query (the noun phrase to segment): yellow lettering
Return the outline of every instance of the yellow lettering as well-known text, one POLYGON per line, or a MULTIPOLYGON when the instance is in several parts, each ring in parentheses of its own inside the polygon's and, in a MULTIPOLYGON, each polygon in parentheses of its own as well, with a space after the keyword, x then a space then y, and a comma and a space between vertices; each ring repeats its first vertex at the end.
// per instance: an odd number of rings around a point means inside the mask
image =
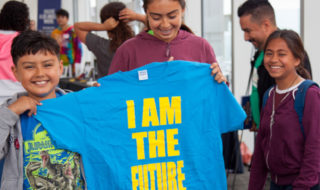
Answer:
POLYGON ((180 190, 184 190, 188 189, 182 185, 185 180, 185 175, 182 171, 182 168, 184 168, 184 160, 179 160, 181 161, 173 162, 152 163, 150 164, 140 165, 131 167, 132 183, 132 189, 135 190, 142 190, 180 190))
POLYGON ((158 118, 156 106, 154 98, 146 98, 148 99, 144 99, 143 106, 143 114, 142 123, 142 127, 148 127, 150 126, 150 122, 152 123, 151 125, 154 126, 159 126, 159 120, 158 118))
POLYGON ((167 146, 168 156, 178 156, 180 155, 180 151, 179 150, 175 150, 175 145, 178 145, 178 139, 175 139, 175 135, 179 134, 178 133, 178 129, 168 129, 167 132, 167 146))
POLYGON ((168 190, 177 190, 176 172, 176 164, 173 162, 169 162, 167 163, 168 171, 168 190))
POLYGON ((165 143, 164 130, 161 130, 157 131, 157 140, 155 134, 156 134, 155 131, 153 131, 149 132, 148 136, 149 140, 149 150, 150 158, 156 158, 157 156, 160 157, 164 157, 166 156, 165 149, 165 143), (158 155, 157 153, 158 151, 158 155))
POLYGON ((163 125, 167 125, 167 117, 168 119, 168 124, 173 124, 174 120, 175 122, 175 124, 181 124, 181 97, 177 96, 178 97, 172 97, 171 100, 171 107, 170 105, 169 98, 167 97, 161 97, 159 98, 160 112, 160 124, 163 125))
POLYGON ((139 185, 139 190, 144 190, 143 175, 142 165, 139 165, 138 167, 138 171, 139 185))
POLYGON ((156 165, 157 181, 157 184, 158 190, 162 190, 162 178, 161 169, 161 165, 162 164, 158 163, 156 165))
POLYGON ((147 132, 140 132, 136 133, 133 133, 132 135, 132 139, 136 139, 137 149, 137 158, 138 160, 145 159, 144 142, 144 138, 148 137, 147 136, 147 132))
POLYGON ((166 162, 162 162, 164 163, 161 163, 162 167, 162 172, 163 180, 162 178, 163 186, 163 190, 167 190, 167 185, 168 187, 167 182, 167 175, 166 162))
POLYGON ((139 182, 136 177, 136 176, 138 173, 138 167, 136 166, 132 166, 134 167, 131 167, 132 184, 132 190, 136 190, 139 184, 139 182))
POLYGON ((132 100, 128 100, 127 102, 126 100, 127 108, 127 114, 128 124, 128 128, 131 129, 136 128, 135 117, 135 112, 134 101, 132 100))
POLYGON ((182 169, 184 166, 184 161, 178 161, 177 164, 178 181, 178 189, 181 190, 185 190, 187 189, 183 186, 183 182, 185 179, 185 175, 186 174, 182 173, 182 169))
POLYGON ((148 170, 150 174, 150 190, 154 190, 156 189, 155 184, 155 176, 156 164, 148 164, 148 170))
POLYGON ((149 185, 148 170, 148 164, 144 165, 143 166, 143 172, 144 182, 144 186, 145 190, 149 190, 149 185))

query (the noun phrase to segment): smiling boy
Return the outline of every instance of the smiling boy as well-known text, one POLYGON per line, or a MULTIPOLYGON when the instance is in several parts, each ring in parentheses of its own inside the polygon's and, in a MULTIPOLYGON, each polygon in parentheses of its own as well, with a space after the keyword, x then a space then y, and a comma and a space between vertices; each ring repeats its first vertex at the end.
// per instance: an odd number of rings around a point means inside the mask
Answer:
POLYGON ((1 184, 2 189, 37 189, 41 188, 66 189, 83 189, 84 184, 80 172, 80 156, 72 152, 57 149, 52 145, 51 140, 46 131, 38 121, 31 116, 36 113, 36 106, 41 105, 40 101, 55 98, 63 95, 65 92, 57 87, 63 69, 63 65, 59 57, 59 46, 55 40, 36 31, 26 31, 17 36, 13 41, 11 52, 14 64, 12 70, 18 81, 20 81, 26 92, 17 94, 4 102, 0 107, 0 150, 0 159, 4 158, 5 162, 1 184))

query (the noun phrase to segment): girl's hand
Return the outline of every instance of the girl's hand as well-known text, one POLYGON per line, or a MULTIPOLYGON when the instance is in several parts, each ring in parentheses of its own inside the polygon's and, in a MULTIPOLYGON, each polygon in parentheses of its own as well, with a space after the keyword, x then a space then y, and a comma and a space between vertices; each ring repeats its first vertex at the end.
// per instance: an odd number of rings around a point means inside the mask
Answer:
POLYGON ((20 115, 26 111, 29 110, 28 115, 29 116, 33 115, 32 114, 36 115, 37 107, 37 105, 43 105, 40 102, 32 98, 25 96, 21 96, 17 101, 12 104, 8 106, 8 110, 9 108, 10 110, 18 115, 20 115))
POLYGON ((122 11, 120 11, 119 15, 119 19, 125 22, 129 22, 132 21, 137 20, 137 13, 132 10, 128 8, 123 9, 122 11))
POLYGON ((211 74, 212 76, 215 75, 215 78, 214 78, 218 83, 222 83, 223 82, 227 83, 227 80, 226 79, 222 73, 222 72, 218 64, 219 63, 213 62, 215 63, 212 63, 210 67, 212 70, 211 74))
POLYGON ((104 21, 103 25, 104 25, 106 30, 108 31, 112 30, 118 26, 119 22, 120 21, 116 21, 113 17, 112 17, 108 18, 108 19, 104 21))

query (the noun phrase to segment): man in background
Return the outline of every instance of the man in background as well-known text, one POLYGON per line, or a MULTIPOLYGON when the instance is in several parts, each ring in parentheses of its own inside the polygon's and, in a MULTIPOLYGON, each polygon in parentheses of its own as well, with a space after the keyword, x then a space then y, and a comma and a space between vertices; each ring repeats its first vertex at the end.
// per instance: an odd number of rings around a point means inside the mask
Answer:
MULTIPOLYGON (((255 54, 251 61, 251 69, 250 73, 249 84, 251 83, 252 87, 250 98, 251 110, 253 118, 253 122, 251 130, 255 132, 258 128, 260 123, 260 113, 262 102, 264 92, 270 87, 275 84, 274 80, 270 77, 267 71, 264 66, 263 62, 264 52, 263 52, 265 43, 270 34, 277 30, 277 28, 274 10, 271 4, 267 1, 256 1, 248 0, 243 3, 238 9, 238 15, 240 19, 240 24, 241 28, 244 32, 244 39, 252 44, 256 50, 255 54)), ((305 58, 303 62, 304 67, 308 70, 312 77, 310 62, 307 53, 305 53, 305 58)))

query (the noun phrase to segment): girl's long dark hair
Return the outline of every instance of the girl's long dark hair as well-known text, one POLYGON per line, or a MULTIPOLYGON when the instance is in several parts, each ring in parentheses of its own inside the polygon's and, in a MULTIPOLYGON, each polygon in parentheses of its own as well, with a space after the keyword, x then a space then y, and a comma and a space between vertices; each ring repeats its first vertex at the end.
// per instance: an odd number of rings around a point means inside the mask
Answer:
MULTIPOLYGON (((185 24, 182 22, 180 29, 184 30, 193 34, 194 34, 192 30, 185 24)), ((143 7, 145 12, 147 13, 147 9, 148 5, 154 1, 155 0, 143 0, 144 4, 143 7)), ((174 1, 178 1, 182 8, 183 9, 185 9, 186 5, 186 1, 184 0, 176 0, 174 1)), ((147 25, 148 29, 150 29, 148 22, 147 25)))
POLYGON ((120 2, 111 2, 106 5, 101 9, 100 14, 101 23, 102 23, 109 18, 112 17, 116 20, 120 22, 119 23, 116 28, 110 31, 108 31, 112 38, 110 42, 110 50, 114 52, 115 52, 120 45, 127 40, 134 36, 134 33, 130 26, 125 22, 119 20, 119 12, 127 7, 124 4, 120 2))
POLYGON ((264 50, 266 50, 267 47, 270 42, 275 39, 283 39, 286 43, 288 47, 292 53, 294 57, 300 60, 300 63, 296 68, 297 73, 302 77, 306 79, 311 79, 311 76, 309 72, 305 69, 303 64, 306 57, 306 52, 303 45, 301 38, 299 36, 295 31, 291 30, 278 30, 274 32, 268 37, 268 38, 266 42, 264 50))

